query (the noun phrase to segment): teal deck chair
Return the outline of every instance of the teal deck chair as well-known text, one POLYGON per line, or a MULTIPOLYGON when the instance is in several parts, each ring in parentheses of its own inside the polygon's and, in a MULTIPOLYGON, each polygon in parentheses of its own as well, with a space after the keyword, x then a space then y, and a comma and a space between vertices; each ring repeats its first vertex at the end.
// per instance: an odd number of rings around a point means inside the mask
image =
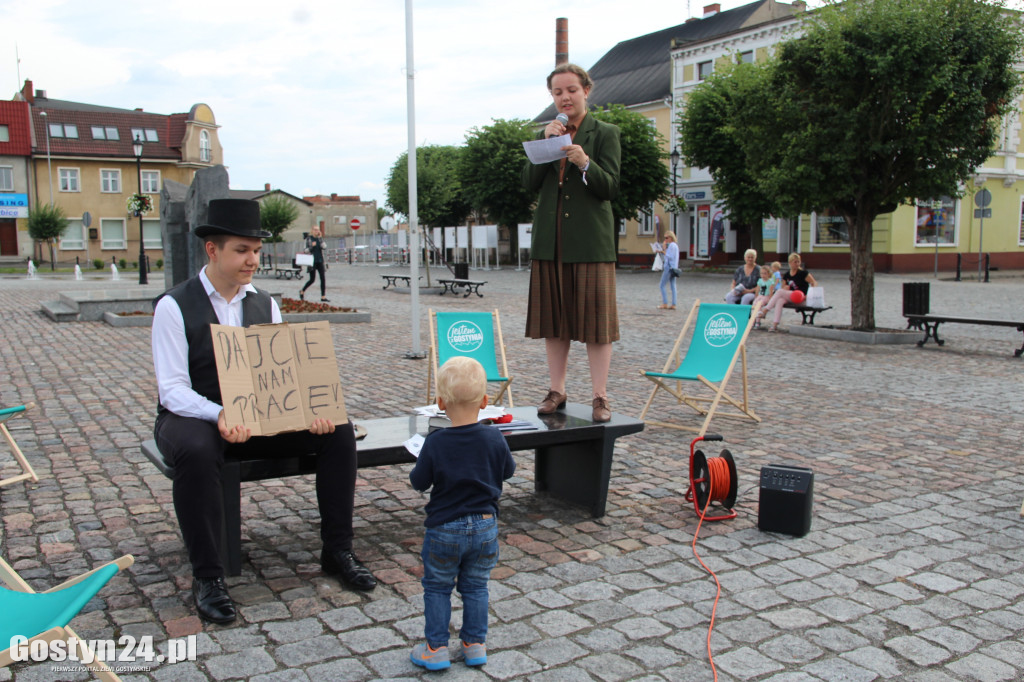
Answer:
MULTIPOLYGON (((4 560, 0 558, 0 617, 0 652, 0 669, 15 662, 11 644, 12 637, 23 635, 30 643, 36 640, 48 642, 59 640, 66 641, 72 637, 78 640, 78 655, 80 660, 93 660, 94 656, 81 639, 68 625, 71 620, 110 580, 119 571, 132 565, 135 559, 129 554, 38 594, 4 560)), ((120 679, 104 662, 97 659, 90 664, 97 679, 114 682, 120 679)))
POLYGON ((0 409, 0 434, 7 440, 13 456, 22 469, 22 473, 5 479, 0 479, 0 487, 15 483, 24 480, 39 481, 38 477, 20 449, 6 425, 6 421, 11 418, 22 414, 28 409, 34 407, 34 403, 29 403, 25 405, 0 409))
POLYGON ((507 395, 509 408, 514 407, 510 386, 512 379, 508 372, 498 309, 491 312, 436 312, 431 309, 429 313, 431 342, 427 384, 427 404, 433 404, 436 393, 437 369, 452 357, 460 355, 471 357, 483 366, 488 382, 501 384, 495 394, 489 397, 489 404, 500 404, 507 395))
POLYGON ((723 402, 732 407, 721 412, 718 416, 762 421, 750 407, 747 376, 746 341, 761 305, 701 304, 699 298, 694 303, 669 357, 661 371, 640 371, 640 374, 655 384, 639 418, 649 424, 697 432, 699 436, 704 436, 712 419, 723 402), (663 390, 705 417, 700 427, 696 427, 645 419, 658 390, 663 390), (741 364, 742 378, 742 399, 738 400, 726 393, 726 387, 738 360, 741 364), (684 381, 689 387, 695 382, 714 392, 711 396, 689 394, 684 389, 684 381), (680 350, 691 324, 694 331, 684 357, 680 361, 680 350))

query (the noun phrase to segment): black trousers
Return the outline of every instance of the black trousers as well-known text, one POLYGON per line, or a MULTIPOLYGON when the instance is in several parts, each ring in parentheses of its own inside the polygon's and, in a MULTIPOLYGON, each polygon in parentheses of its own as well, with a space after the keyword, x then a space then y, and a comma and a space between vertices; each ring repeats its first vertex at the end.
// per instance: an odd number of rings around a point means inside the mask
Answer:
POLYGON ((312 285, 318 272, 320 276, 321 299, 325 297, 326 288, 325 275, 325 265, 322 261, 309 267, 309 279, 302 289, 303 292, 312 285))
POLYGON ((243 444, 230 444, 222 438, 216 424, 165 412, 157 418, 154 433, 158 448, 175 470, 172 492, 176 514, 195 577, 220 577, 225 575, 219 552, 224 510, 221 475, 226 455, 266 458, 313 452, 317 455, 316 490, 321 520, 321 535, 324 552, 351 549, 353 536, 352 523, 357 464, 355 437, 351 422, 339 425, 332 434, 315 435, 307 431, 253 437, 243 444))

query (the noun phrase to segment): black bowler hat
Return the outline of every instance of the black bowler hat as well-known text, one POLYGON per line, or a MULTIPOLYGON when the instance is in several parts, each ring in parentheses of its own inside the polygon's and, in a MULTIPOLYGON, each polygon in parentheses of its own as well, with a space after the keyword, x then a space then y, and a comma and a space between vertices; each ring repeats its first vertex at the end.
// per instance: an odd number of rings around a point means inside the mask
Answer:
POLYGON ((201 238, 215 234, 225 234, 243 237, 263 239, 271 237, 271 233, 262 229, 260 218, 260 203, 254 200, 244 199, 214 199, 209 202, 208 208, 207 223, 196 227, 193 232, 196 236, 201 238))

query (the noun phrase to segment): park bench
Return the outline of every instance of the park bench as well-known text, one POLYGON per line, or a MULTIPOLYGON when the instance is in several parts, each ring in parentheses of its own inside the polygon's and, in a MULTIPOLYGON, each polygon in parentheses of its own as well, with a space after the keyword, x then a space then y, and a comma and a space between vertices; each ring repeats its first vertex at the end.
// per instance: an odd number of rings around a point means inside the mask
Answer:
MULTIPOLYGON (((1024 334, 1024 320, 995 319, 925 313, 917 314, 905 313, 908 323, 908 328, 923 329, 925 333, 924 338, 916 343, 920 348, 931 338, 940 346, 944 345, 944 340, 939 338, 938 333, 939 326, 944 323, 969 324, 979 325, 1012 327, 1024 334)), ((1019 357, 1024 353, 1024 342, 1020 348, 1014 351, 1014 356, 1019 357)))
MULTIPOLYGON (((565 410, 548 415, 538 415, 535 407, 514 408, 510 411, 514 419, 530 422, 535 429, 504 432, 511 451, 535 450, 535 491, 546 493, 557 499, 586 507, 593 517, 602 517, 605 512, 615 441, 619 437, 643 431, 643 421, 615 413, 607 423, 593 423, 591 405, 567 404, 565 410)), ((315 454, 298 454, 274 459, 245 459, 227 458, 222 474, 225 524, 222 528, 222 560, 229 575, 235 576, 241 573, 241 483, 315 473, 315 454)), ((411 416, 358 421, 367 435, 357 442, 358 468, 364 468, 415 463, 415 457, 405 449, 403 443, 416 433, 425 435, 429 430, 428 417, 411 416)), ((142 454, 166 476, 173 479, 173 466, 165 461, 154 440, 146 440, 141 445, 142 454)))
POLYGON ((441 296, 450 291, 455 294, 459 293, 460 288, 466 290, 463 297, 467 297, 472 293, 476 293, 479 297, 483 297, 483 294, 479 292, 480 287, 487 283, 486 281, 477 281, 466 279, 439 279, 438 282, 444 286, 440 294, 441 296))
MULTIPOLYGON (((380 275, 385 281, 385 285, 381 288, 386 290, 386 289, 393 286, 397 289, 399 285, 399 281, 408 289, 411 285, 411 276, 407 275, 380 275)), ((422 279, 421 275, 418 279, 422 279)))
POLYGON ((802 315, 802 325, 814 325, 815 316, 819 313, 832 309, 832 306, 819 307, 806 305, 805 303, 797 304, 788 302, 782 307, 795 310, 802 315))

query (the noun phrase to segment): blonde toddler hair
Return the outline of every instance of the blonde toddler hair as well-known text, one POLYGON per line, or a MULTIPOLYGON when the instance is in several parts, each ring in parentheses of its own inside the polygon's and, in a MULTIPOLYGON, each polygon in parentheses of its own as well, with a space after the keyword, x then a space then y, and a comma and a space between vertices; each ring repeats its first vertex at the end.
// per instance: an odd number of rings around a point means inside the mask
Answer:
POLYGON ((479 404, 486 394, 487 384, 486 374, 481 364, 474 359, 464 356, 457 356, 450 359, 440 368, 437 378, 437 395, 450 405, 462 405, 479 404))

